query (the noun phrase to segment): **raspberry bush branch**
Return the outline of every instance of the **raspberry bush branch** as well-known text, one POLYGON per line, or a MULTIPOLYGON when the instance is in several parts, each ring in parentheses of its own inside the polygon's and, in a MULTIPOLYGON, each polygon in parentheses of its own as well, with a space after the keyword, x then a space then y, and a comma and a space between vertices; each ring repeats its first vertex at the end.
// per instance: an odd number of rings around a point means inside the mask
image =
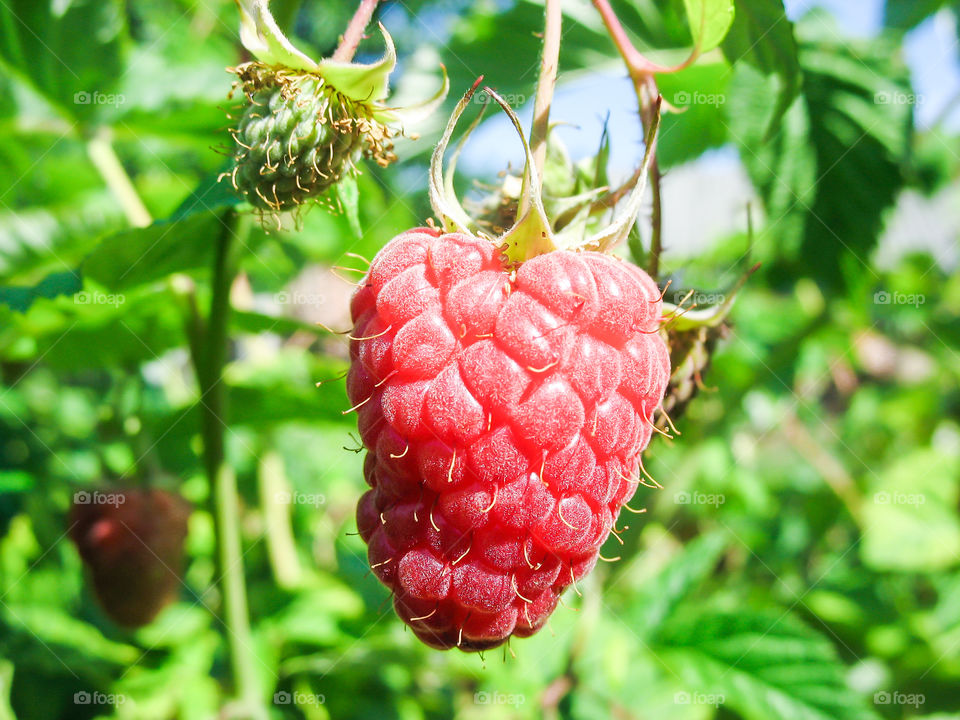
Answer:
MULTIPOLYGON (((707 2, 697 6, 689 2, 685 3, 694 44, 687 59, 675 66, 662 66, 652 62, 636 49, 608 0, 591 0, 600 14, 606 28, 628 70, 637 98, 641 122, 645 131, 649 130, 655 112, 659 115, 659 108, 655 111, 653 107, 654 100, 660 96, 655 77, 660 73, 676 73, 692 65, 703 53, 720 43, 733 21, 734 7, 732 2, 711 8, 709 12, 707 2)), ((658 161, 654 155, 649 169, 652 192, 651 245, 647 270, 654 278, 658 277, 660 258, 662 251, 662 215, 661 174, 658 161)))
MULTIPOLYGON (((662 251, 662 198, 661 175, 658 161, 654 153, 650 160, 649 169, 652 197, 651 226, 651 249, 647 269, 653 278, 658 278, 660 258, 662 251)), ((647 83, 651 86, 648 92, 638 94, 641 110, 641 114, 644 119, 644 127, 649 128, 654 121, 659 122, 660 112, 660 101, 657 102, 657 108, 653 108, 648 98, 655 93, 654 97, 660 98, 653 76, 648 76, 647 83)))
MULTIPOLYGON (((654 74, 656 72, 675 72, 691 64, 699 54, 697 46, 686 61, 675 68, 664 68, 649 61, 635 48, 611 6, 607 0, 592 0, 626 66, 637 97, 639 114, 644 131, 648 132, 655 114, 659 118, 659 104, 655 110, 652 105, 660 95, 654 74)), ((649 173, 652 191, 651 244, 647 270, 653 278, 657 278, 659 273, 659 262, 662 249, 662 218, 661 175, 655 153, 650 160, 649 173)))

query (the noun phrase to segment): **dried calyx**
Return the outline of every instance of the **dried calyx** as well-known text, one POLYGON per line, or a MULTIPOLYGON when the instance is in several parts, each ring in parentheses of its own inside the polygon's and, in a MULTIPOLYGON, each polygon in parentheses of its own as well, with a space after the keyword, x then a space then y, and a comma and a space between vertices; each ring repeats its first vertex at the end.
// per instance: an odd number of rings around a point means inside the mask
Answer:
POLYGON ((606 175, 602 168, 606 157, 605 139, 596 160, 596 171, 590 180, 577 174, 558 141, 551 137, 548 156, 559 171, 551 176, 549 159, 546 183, 542 180, 536 168, 530 148, 516 114, 496 92, 488 88, 483 89, 507 114, 520 137, 525 151, 525 167, 522 177, 506 174, 503 185, 495 190, 481 206, 479 215, 473 218, 461 204, 454 190, 452 179, 459 153, 480 117, 468 128, 444 170, 444 158, 457 123, 480 84, 479 79, 459 102, 432 157, 430 172, 430 199, 434 212, 447 231, 462 231, 489 238, 512 261, 519 263, 541 254, 560 249, 609 251, 626 238, 640 211, 648 168, 653 154, 659 122, 653 123, 647 136, 643 162, 629 185, 614 191, 606 186, 606 175), (612 218, 600 225, 599 218, 606 218, 609 210, 624 194, 627 198, 612 218), (516 217, 518 207, 529 208, 521 217, 516 217))
POLYGON ((248 202, 262 212, 275 213, 298 208, 308 202, 326 198, 327 191, 356 169, 355 162, 362 155, 384 167, 394 160, 393 138, 404 133, 405 126, 432 112, 444 99, 449 86, 444 69, 440 90, 432 97, 418 105, 398 109, 385 104, 389 88, 389 76, 397 62, 393 40, 381 25, 386 52, 380 60, 371 64, 344 62, 328 58, 314 61, 293 46, 280 30, 268 8, 267 0, 236 0, 241 12, 241 41, 256 59, 231 70, 238 76, 237 85, 245 98, 242 117, 232 133, 236 146, 233 169, 223 175, 248 202))
POLYGON ((749 278, 760 266, 756 263, 744 271, 730 289, 720 293, 710 293, 721 297, 719 303, 702 307, 689 301, 703 294, 693 290, 686 292, 678 291, 673 294, 680 298, 676 304, 663 301, 665 324, 661 331, 670 351, 671 375, 662 404, 663 414, 656 424, 662 430, 672 429, 667 418, 673 421, 679 420, 692 400, 702 391, 711 389, 705 385, 703 377, 710 367, 718 342, 728 337, 731 327, 729 316, 737 297, 749 278))

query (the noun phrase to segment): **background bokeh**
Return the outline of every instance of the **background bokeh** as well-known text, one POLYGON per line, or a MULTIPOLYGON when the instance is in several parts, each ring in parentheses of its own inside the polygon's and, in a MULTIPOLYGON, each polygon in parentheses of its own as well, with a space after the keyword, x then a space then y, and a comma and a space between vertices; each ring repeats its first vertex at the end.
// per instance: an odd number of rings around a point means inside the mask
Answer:
MULTIPOLYGON (((396 233, 428 218, 425 163, 451 105, 480 73, 529 118, 544 7, 528 0, 384 2, 378 16, 396 39, 401 62, 393 81, 398 105, 435 89, 439 60, 452 78, 447 107, 398 148, 397 166, 363 168, 358 236, 346 218, 315 207, 298 230, 254 227, 240 256, 241 273, 231 292, 227 457, 240 482, 244 557, 258 667, 275 718, 728 718, 804 720, 960 717, 960 274, 960 72, 957 67, 960 6, 945 0, 794 2, 737 0, 737 19, 725 43, 683 72, 659 78, 665 100, 686 111, 665 115, 658 154, 665 171, 663 281, 717 300, 753 262, 763 262, 736 300, 731 326, 675 439, 654 438, 645 464, 665 489, 640 488, 621 546, 612 538, 598 567, 536 636, 482 656, 428 650, 394 617, 387 592, 369 572, 352 512, 365 483, 342 382, 347 357, 344 330, 355 269, 396 233)), ((236 6, 228 0, 3 0, 0 4, 0 676, 0 720, 109 717, 146 719, 235 717, 216 579, 209 488, 202 469, 196 386, 184 337, 184 286, 206 305, 219 214, 234 201, 215 177, 227 161, 231 77, 223 69, 243 61, 236 6), (67 530, 67 509, 76 491, 146 484, 178 491, 193 504, 182 592, 155 622, 133 634, 115 627, 95 604, 67 530)), ((622 65, 588 1, 568 0, 555 119, 571 123, 557 131, 575 160, 595 154, 605 120, 611 137, 611 174, 626 176, 642 156, 634 99, 622 65)), ((623 0, 613 5, 641 48, 664 63, 684 59, 691 41, 680 0, 623 0)), ((278 20, 315 56, 330 54, 353 9, 352 1, 272 2, 278 20)), ((522 156, 504 118, 491 113, 466 150, 457 181, 466 195, 522 156)), ((363 43, 360 58, 377 58, 380 40, 363 43)))

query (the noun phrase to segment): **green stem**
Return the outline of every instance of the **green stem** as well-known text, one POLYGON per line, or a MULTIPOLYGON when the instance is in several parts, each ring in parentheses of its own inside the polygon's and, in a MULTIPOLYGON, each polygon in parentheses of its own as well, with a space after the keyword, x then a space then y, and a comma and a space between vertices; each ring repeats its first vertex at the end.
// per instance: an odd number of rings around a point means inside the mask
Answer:
POLYGON ((333 54, 332 59, 343 62, 350 62, 353 57, 378 4, 379 0, 360 0, 360 4, 343 35, 341 42, 333 54))
POLYGON ((112 145, 110 131, 102 127, 87 143, 87 150, 91 161, 124 211, 129 222, 135 227, 145 227, 151 224, 152 220, 149 212, 142 201, 130 177, 125 170, 112 145))
POLYGON ((657 279, 659 271, 659 262, 662 251, 662 207, 661 176, 658 163, 655 156, 651 161, 650 168, 650 177, 652 193, 651 231, 651 248, 647 271, 653 279, 657 279))
POLYGON ((283 459, 278 452, 272 450, 263 454, 260 460, 258 472, 261 508, 264 515, 265 525, 265 535, 268 553, 276 581, 282 589, 295 589, 301 584, 302 573, 296 548, 291 519, 291 489, 287 478, 283 459))
MULTIPOLYGON (((700 52, 696 47, 688 60, 674 68, 661 67, 648 61, 633 45, 614 11, 607 0, 593 0, 593 4, 600 14, 611 38, 618 50, 626 66, 637 96, 640 119, 646 137, 651 127, 657 121, 660 110, 657 101, 659 94, 655 76, 657 72, 675 72, 693 62, 700 52)), ((653 198, 651 247, 647 271, 656 281, 659 271, 659 264, 662 251, 662 208, 661 175, 655 152, 650 161, 649 174, 653 198)))
POLYGON ((216 242, 210 311, 204 334, 197 352, 196 369, 201 395, 200 407, 205 469, 211 488, 212 513, 215 521, 219 572, 234 690, 240 697, 246 717, 259 720, 267 717, 255 663, 252 635, 249 622, 240 531, 238 494, 235 473, 225 461, 224 444, 226 397, 223 370, 227 358, 228 324, 230 310, 229 293, 236 271, 231 257, 234 238, 241 238, 248 229, 249 218, 239 216, 232 208, 223 217, 224 226, 216 242))
MULTIPOLYGON (((534 103, 533 118, 530 137, 530 146, 535 166, 527 172, 536 172, 542 181, 547 152, 547 141, 549 133, 549 116, 557 78, 562 30, 562 11, 559 0, 545 0, 545 26, 540 71, 534 103)), ((518 211, 518 217, 522 217, 527 211, 530 205, 528 194, 524 191, 521 195, 518 211)))

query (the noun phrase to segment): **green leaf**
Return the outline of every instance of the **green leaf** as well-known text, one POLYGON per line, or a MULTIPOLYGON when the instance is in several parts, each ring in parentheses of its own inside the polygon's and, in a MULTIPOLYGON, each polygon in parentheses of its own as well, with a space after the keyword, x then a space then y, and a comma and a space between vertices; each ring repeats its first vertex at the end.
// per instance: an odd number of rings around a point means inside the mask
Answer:
POLYGON ((685 546, 652 580, 645 582, 632 604, 634 617, 642 620, 642 624, 635 624, 637 631, 648 635, 657 632, 661 625, 676 607, 701 585, 714 569, 727 544, 727 539, 722 533, 714 532, 697 538, 685 546))
POLYGON ((60 609, 36 605, 9 604, 0 615, 0 626, 6 623, 10 632, 23 633, 51 654, 51 662, 65 664, 69 667, 81 668, 92 659, 116 666, 128 666, 141 658, 141 651, 130 645, 109 640, 93 626, 71 617, 60 609))
POLYGON ((777 131, 767 143, 762 141, 770 109, 767 79, 751 68, 740 72, 741 85, 732 93, 730 105, 740 109, 729 117, 731 137, 738 146, 741 159, 764 204, 767 222, 758 232, 758 250, 766 251, 771 259, 784 256, 796 257, 799 253, 807 218, 804 210, 814 202, 816 193, 817 157, 808 140, 810 132, 810 120, 804 98, 797 97, 779 122, 777 131))
MULTIPOLYGON (((119 125, 116 130, 116 139, 141 142, 146 138, 157 138, 169 143, 193 146, 199 153, 224 142, 224 125, 226 121, 223 108, 208 100, 181 100, 171 99, 154 108, 130 107, 119 120, 119 125)), ((220 101, 218 95, 212 95, 220 101)))
POLYGON ((36 298, 51 298, 61 295, 69 295, 77 293, 82 289, 82 282, 79 272, 68 271, 49 275, 34 286, 24 287, 0 287, 0 304, 5 304, 15 311, 23 313, 27 311, 36 298))
POLYGON ((9 0, 0 5, 0 58, 12 69, 29 82, 64 114, 74 117, 89 117, 122 104, 122 98, 114 93, 115 80, 122 75, 121 42, 125 30, 123 4, 114 0, 79 0, 72 2, 39 2, 35 0, 9 0))
MULTIPOLYGON (((315 421, 318 417, 330 422, 353 425, 353 416, 342 414, 350 407, 340 389, 322 388, 318 389, 312 385, 296 388, 284 382, 269 386, 230 386, 228 390, 228 400, 231 411, 230 420, 232 424, 261 428, 274 424, 297 420, 315 421)), ((333 379, 329 377, 320 380, 333 379)))
POLYGON ((0 661, 0 720, 17 720, 9 702, 14 672, 14 663, 4 659, 0 661))
POLYGON ((329 336, 330 332, 319 326, 288 317, 271 315, 255 312, 234 310, 231 314, 231 323, 235 328, 248 333, 270 332, 284 336, 288 336, 298 332, 308 332, 316 335, 329 336))
POLYGON ((209 267, 212 262, 215 237, 226 229, 221 216, 224 209, 238 205, 240 201, 231 190, 228 182, 218 182, 216 174, 205 178, 172 215, 169 219, 155 222, 144 228, 131 229, 105 238, 85 260, 83 266, 84 274, 110 290, 121 290, 156 281, 176 272, 187 272, 209 267))
POLYGON ((61 297, 54 301, 35 302, 24 316, 15 316, 20 333, 35 339, 37 355, 43 356, 45 364, 62 371, 91 368, 128 367, 137 363, 154 361, 167 350, 184 344, 182 318, 165 293, 144 292, 108 293, 95 289, 85 289, 68 298, 61 297))
POLYGON ((790 106, 799 91, 801 83, 801 73, 793 24, 786 17, 782 0, 736 0, 736 17, 722 44, 722 50, 727 59, 735 68, 742 64, 747 64, 768 78, 770 97, 776 97, 772 111, 766 114, 766 124, 763 135, 774 128, 790 106))
POLYGON ((332 581, 318 588, 304 591, 280 613, 276 614, 263 624, 262 632, 281 632, 288 642, 317 646, 332 645, 348 637, 339 625, 346 618, 355 618, 362 614, 363 605, 358 596, 349 588, 339 582, 332 581), (325 612, 321 618, 316 612, 316 607, 325 607, 325 612))
POLYGON ((18 493, 30 491, 35 487, 35 480, 33 476, 26 472, 18 470, 4 470, 0 472, 0 494, 7 493, 18 493))
POLYGON ((892 205, 905 181, 904 168, 909 153, 913 122, 912 94, 907 70, 892 43, 877 41, 865 47, 838 42, 834 34, 828 40, 804 46, 800 56, 805 75, 804 93, 812 122, 808 143, 816 150, 817 164, 816 198, 812 208, 799 208, 808 214, 802 248, 803 255, 824 264, 822 276, 829 285, 841 285, 844 275, 855 277, 863 274, 867 257, 874 247, 883 228, 884 211, 892 205))
POLYGON ((138 641, 156 652, 160 647, 169 651, 162 656, 162 664, 138 663, 116 681, 115 692, 128 698, 126 705, 136 707, 141 717, 175 717, 184 719, 207 718, 216 713, 218 698, 216 682, 210 675, 220 643, 217 633, 210 627, 209 617, 203 617, 204 607, 191 601, 191 606, 184 603, 174 604, 165 609, 154 622, 137 632, 138 641))
POLYGON ((772 80, 747 64, 740 67, 731 92, 729 128, 749 174, 764 201, 767 217, 760 249, 783 275, 813 274, 826 285, 834 288, 863 273, 867 256, 876 243, 883 226, 884 213, 905 183, 904 171, 912 128, 911 94, 906 71, 891 44, 881 39, 868 43, 840 42, 828 19, 818 15, 800 27, 802 39, 800 59, 805 74, 804 91, 787 110, 766 143, 766 127, 777 117, 772 80))
POLYGON ((172 214, 170 218, 173 221, 181 220, 196 214, 202 214, 213 215, 226 208, 239 206, 241 201, 229 182, 229 178, 222 177, 222 172, 226 171, 232 164, 229 160, 222 168, 220 172, 210 174, 204 177, 197 186, 172 214))
POLYGON ((713 49, 721 43, 733 23, 735 11, 733 0, 684 0, 688 21, 697 51, 701 54, 713 49))
POLYGON ((59 119, 49 117, 48 109, 35 107, 41 102, 31 90, 19 87, 16 94, 26 107, 11 107, 19 118, 0 123, 0 164, 8 181, 4 186, 2 196, 3 210, 31 211, 35 209, 43 209, 52 213, 61 213, 68 221, 76 212, 85 216, 91 211, 83 209, 88 205, 109 210, 108 203, 117 209, 111 214, 120 216, 116 201, 105 191, 98 191, 105 183, 91 162, 85 144, 79 141, 73 128, 59 119))
POLYGON ((664 113, 657 145, 657 157, 662 169, 666 169, 699 157, 704 151, 724 144, 728 139, 727 125, 724 121, 728 97, 727 88, 731 78, 731 68, 721 58, 719 62, 707 62, 703 60, 678 72, 659 75, 657 81, 664 99, 681 111, 664 113))
POLYGON ((85 253, 95 246, 98 235, 106 231, 116 230, 123 223, 122 214, 111 197, 105 193, 78 198, 78 202, 59 206, 27 208, 14 212, 0 214, 0 279, 5 284, 25 285, 38 283, 50 273, 71 271, 79 264, 85 253))
POLYGON ((159 280, 175 272, 193 271, 210 265, 213 255, 213 239, 220 230, 218 215, 195 214, 179 221, 161 221, 144 228, 125 231, 106 238, 88 257, 83 265, 84 274, 110 290, 123 290, 159 280))
POLYGON ((928 17, 949 4, 950 0, 886 0, 884 8, 884 25, 889 28, 905 31, 912 29, 928 17))
POLYGON ((915 450, 883 470, 878 480, 872 485, 864 506, 861 554, 865 563, 878 571, 928 572, 954 567, 960 560, 960 523, 955 510, 959 496, 956 480, 960 467, 959 458, 931 449, 915 450))
POLYGON ((702 697, 699 703, 722 705, 748 720, 872 720, 878 717, 845 682, 845 668, 828 640, 809 629, 788 613, 777 609, 766 611, 747 609, 730 612, 711 609, 697 609, 667 630, 655 651, 669 669, 685 680, 695 693, 686 702, 702 697))
MULTIPOLYGON (((443 49, 441 58, 446 64, 455 96, 470 86, 478 76, 483 75, 485 84, 496 89, 500 94, 532 98, 536 72, 518 72, 516 58, 537 58, 541 51, 542 41, 537 35, 543 31, 544 14, 543 3, 529 0, 519 0, 503 13, 495 14, 484 3, 471 3, 467 12, 458 17, 452 36, 443 49)), ((596 65, 603 58, 616 59, 616 51, 601 23, 598 14, 586 4, 581 12, 574 12, 573 4, 564 4, 563 35, 560 64, 565 71, 596 65)), ((629 29, 647 30, 646 24, 635 27, 628 22, 629 29)), ((659 12, 653 12, 654 17, 659 21, 659 12)))

